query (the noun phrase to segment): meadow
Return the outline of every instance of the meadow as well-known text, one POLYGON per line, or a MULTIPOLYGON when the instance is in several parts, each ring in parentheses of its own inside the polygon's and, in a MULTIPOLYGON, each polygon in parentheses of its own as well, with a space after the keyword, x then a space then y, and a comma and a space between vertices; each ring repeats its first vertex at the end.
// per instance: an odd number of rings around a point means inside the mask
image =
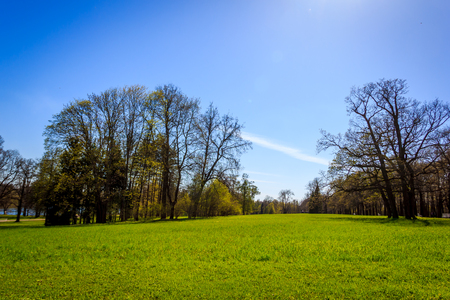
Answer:
POLYGON ((256 215, 173 221, 44 227, 42 221, 15 223, 0 223, 0 299, 450 299, 450 220, 422 218, 413 222, 404 219, 389 220, 384 217, 297 214, 293 215, 256 215))

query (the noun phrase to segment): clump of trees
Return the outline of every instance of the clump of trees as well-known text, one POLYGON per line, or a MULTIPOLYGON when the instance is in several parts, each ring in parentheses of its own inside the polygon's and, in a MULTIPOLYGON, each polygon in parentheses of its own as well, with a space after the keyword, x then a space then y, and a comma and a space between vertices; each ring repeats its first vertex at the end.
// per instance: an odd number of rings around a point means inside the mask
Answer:
POLYGON ((36 216, 39 216, 43 208, 41 204, 36 202, 34 197, 32 184, 35 177, 36 165, 36 161, 32 159, 26 159, 21 156, 17 150, 8 150, 3 148, 4 140, 0 135, 0 206, 4 214, 6 214, 8 209, 14 206, 17 208, 17 214, 16 221, 19 222, 21 214, 27 217, 29 209, 34 209, 36 216))
POLYGON ((442 217, 443 212, 450 212, 450 171, 449 167, 450 147, 450 130, 448 124, 450 113, 449 105, 438 99, 430 102, 421 102, 407 96, 408 88, 405 80, 396 79, 392 80, 383 79, 377 82, 367 84, 362 87, 354 87, 346 100, 348 113, 351 117, 350 126, 346 133, 335 135, 323 131, 317 146, 319 152, 329 149, 333 150, 335 156, 327 172, 323 176, 312 181, 308 186, 309 191, 304 202, 311 212, 336 213, 383 214, 396 219, 400 215, 413 220, 417 215, 442 217))
POLYGON ((284 189, 279 192, 278 199, 274 199, 274 198, 270 196, 266 196, 262 201, 258 200, 254 202, 253 211, 254 214, 278 214, 299 213, 306 212, 306 210, 302 203, 296 199, 293 198, 294 194, 290 189, 284 189))
POLYGON ((251 148, 251 143, 241 137, 242 126, 237 119, 228 114, 223 115, 211 104, 201 113, 198 99, 187 97, 174 85, 165 85, 149 92, 146 87, 137 85, 128 87, 110 89, 99 94, 89 94, 86 99, 75 100, 64 107, 62 111, 54 116, 44 131, 46 151, 38 166, 37 178, 34 185, 36 197, 46 205, 46 225, 113 221, 154 217, 175 219, 184 213, 192 218, 247 213, 253 203, 255 188, 245 175, 241 183, 237 177, 240 155, 251 148))

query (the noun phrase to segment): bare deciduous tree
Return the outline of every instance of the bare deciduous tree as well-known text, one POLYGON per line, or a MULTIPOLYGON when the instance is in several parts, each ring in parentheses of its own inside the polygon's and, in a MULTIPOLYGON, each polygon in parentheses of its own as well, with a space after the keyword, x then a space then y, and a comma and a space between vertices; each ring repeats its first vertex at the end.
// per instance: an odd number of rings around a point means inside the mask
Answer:
POLYGON ((19 198, 18 202, 16 222, 20 222, 20 216, 22 208, 23 202, 27 200, 25 199, 30 196, 31 189, 31 185, 33 181, 36 174, 36 170, 37 164, 35 160, 31 159, 21 159, 18 167, 19 171, 18 174, 17 187, 19 191, 19 198))
POLYGON ((366 84, 361 88, 352 88, 350 95, 346 100, 348 113, 352 117, 349 129, 344 136, 340 135, 332 135, 324 131, 318 143, 318 151, 330 148, 336 149, 336 157, 330 169, 340 175, 342 179, 356 172, 363 172, 367 176, 360 176, 366 183, 359 186, 378 189, 391 216, 397 219, 398 215, 394 191, 395 185, 401 188, 403 214, 409 219, 414 218, 417 211, 415 197, 416 190, 415 181, 420 174, 440 158, 438 151, 433 151, 436 147, 436 137, 441 136, 445 125, 450 117, 450 108, 440 100, 424 103, 405 97, 408 91, 406 81, 398 79, 390 80, 383 79, 378 82, 366 84), (419 168, 419 164, 424 164, 419 168))
POLYGON ((239 169, 240 165, 239 159, 241 154, 251 148, 251 142, 243 139, 241 133, 243 126, 239 124, 238 120, 227 114, 220 117, 218 110, 211 103, 208 107, 205 113, 200 116, 197 126, 195 165, 195 171, 198 177, 198 189, 193 198, 193 205, 192 216, 196 218, 199 200, 205 185, 211 180, 215 178, 219 179, 226 177, 227 173, 234 172, 239 169))
POLYGON ((14 190, 16 180, 19 174, 20 168, 21 158, 19 153, 15 150, 5 150, 3 147, 4 140, 0 135, 0 201, 3 205, 4 210, 6 211, 5 207, 7 208, 11 202, 11 195, 14 190))

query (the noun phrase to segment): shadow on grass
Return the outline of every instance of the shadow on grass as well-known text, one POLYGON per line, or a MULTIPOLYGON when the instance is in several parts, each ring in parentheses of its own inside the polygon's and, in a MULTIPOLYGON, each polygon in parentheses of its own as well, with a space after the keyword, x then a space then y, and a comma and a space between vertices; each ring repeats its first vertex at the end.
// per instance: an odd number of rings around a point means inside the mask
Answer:
MULTIPOLYGON (((35 217, 34 215, 30 216, 25 216, 21 215, 20 218, 22 220, 32 220, 38 218, 38 219, 45 218, 45 216, 41 216, 35 217)), ((0 220, 6 219, 11 220, 16 219, 17 215, 10 215, 0 214, 0 220)))
POLYGON ((395 219, 384 217, 366 216, 344 215, 329 217, 330 220, 348 221, 353 222, 372 224, 376 224, 398 226, 419 226, 417 227, 426 226, 439 226, 450 227, 450 220, 446 219, 432 218, 424 218, 420 217, 413 220, 409 220, 402 217, 395 219))
MULTIPOLYGON (((174 220, 168 219, 163 220, 159 219, 151 219, 136 221, 128 220, 130 221, 120 222, 121 221, 115 222, 110 222, 102 224, 97 224, 100 225, 138 225, 142 224, 161 223, 184 222, 191 222, 209 219, 213 219, 214 217, 207 218, 201 217, 197 218, 190 218, 192 219, 187 218, 173 219, 174 220)), ((93 225, 95 224, 84 224, 80 226, 87 225, 85 226, 93 225)), ((81 225, 76 225, 79 226, 81 225)))
POLYGON ((36 222, 30 222, 32 221, 28 222, 18 222, 20 223, 12 222, 0 222, 0 231, 3 230, 19 229, 30 228, 45 228, 43 220, 38 223, 40 224, 36 224, 36 222))
POLYGON ((192 222, 196 221, 209 219, 213 219, 215 217, 207 218, 200 217, 198 218, 183 218, 171 220, 169 219, 164 220, 158 219, 150 219, 138 221, 131 221, 131 220, 123 222, 119 221, 115 222, 99 223, 81 224, 69 225, 61 225, 45 226, 43 221, 35 221, 35 222, 30 221, 15 223, 17 222, 0 222, 0 230, 12 229, 29 228, 41 228, 39 229, 48 228, 60 228, 58 227, 71 228, 89 227, 96 226, 107 226, 114 225, 112 226, 127 225, 138 225, 156 223, 164 222, 162 223, 181 222, 192 222), (43 222, 38 225, 34 223, 36 222, 43 222))

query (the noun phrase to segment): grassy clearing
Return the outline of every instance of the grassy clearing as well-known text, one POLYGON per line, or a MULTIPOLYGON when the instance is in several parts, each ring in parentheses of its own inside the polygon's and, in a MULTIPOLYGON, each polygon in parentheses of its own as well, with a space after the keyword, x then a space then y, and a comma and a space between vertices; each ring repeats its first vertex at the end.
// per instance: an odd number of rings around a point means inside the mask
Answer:
POLYGON ((313 298, 326 299, 380 298, 385 299, 450 299, 450 220, 423 219, 413 222, 402 220, 390 221, 384 218, 334 215, 253 215, 182 221, 60 227, 45 228, 42 222, 0 223, 0 258, 2 265, 0 272, 0 299, 146 299, 151 298, 174 299, 309 299, 313 298))

